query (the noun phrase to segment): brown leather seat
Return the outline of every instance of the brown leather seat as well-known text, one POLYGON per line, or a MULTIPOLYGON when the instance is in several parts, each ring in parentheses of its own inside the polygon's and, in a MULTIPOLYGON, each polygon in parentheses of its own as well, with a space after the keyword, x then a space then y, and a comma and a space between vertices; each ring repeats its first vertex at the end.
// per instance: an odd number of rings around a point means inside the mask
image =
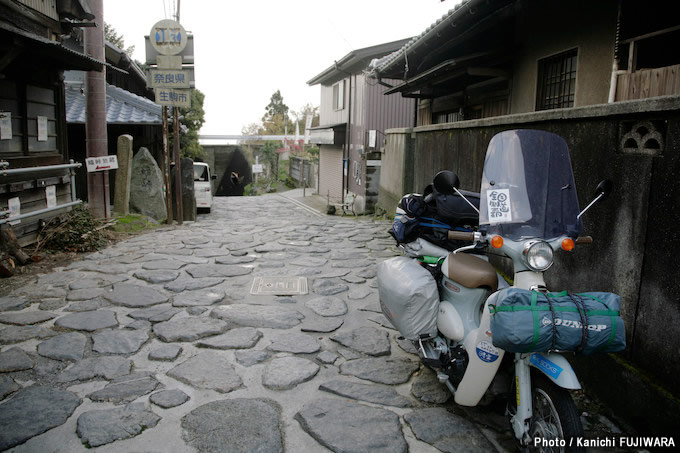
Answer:
POLYGON ((492 292, 497 290, 498 282, 496 273, 492 265, 486 261, 473 255, 462 253, 455 254, 451 253, 448 258, 448 276, 453 280, 468 288, 489 287, 492 292))

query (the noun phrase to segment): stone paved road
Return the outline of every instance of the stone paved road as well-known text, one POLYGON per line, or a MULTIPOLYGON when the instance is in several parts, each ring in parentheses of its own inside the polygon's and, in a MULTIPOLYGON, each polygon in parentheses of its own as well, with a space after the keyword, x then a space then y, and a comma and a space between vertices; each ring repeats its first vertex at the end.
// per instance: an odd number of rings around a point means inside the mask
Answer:
POLYGON ((375 279, 375 264, 396 253, 386 224, 315 215, 278 195, 254 198, 216 198, 212 214, 199 216, 198 222, 135 237, 50 274, 39 276, 36 282, 0 299, 0 449, 21 452, 80 452, 96 446, 98 451, 178 452, 193 451, 236 452, 405 452, 494 451, 490 440, 499 436, 442 407, 449 395, 406 349, 380 312, 375 279), (255 277, 307 277, 309 294, 288 296, 250 295, 255 277))

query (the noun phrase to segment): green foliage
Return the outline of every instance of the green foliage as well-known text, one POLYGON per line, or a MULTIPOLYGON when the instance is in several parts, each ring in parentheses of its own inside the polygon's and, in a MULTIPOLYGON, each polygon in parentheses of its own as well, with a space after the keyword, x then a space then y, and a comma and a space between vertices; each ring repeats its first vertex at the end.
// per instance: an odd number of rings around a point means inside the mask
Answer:
MULTIPOLYGON (((205 112, 203 107, 205 96, 199 89, 191 89, 191 108, 180 108, 179 111, 181 117, 180 122, 186 129, 185 133, 180 130, 180 153, 181 157, 187 157, 194 160, 206 158, 202 147, 199 142, 198 135, 200 129, 205 121, 205 112)), ((172 150, 174 134, 170 132, 169 139, 170 149, 172 150)), ((170 124, 172 124, 172 110, 169 110, 169 117, 170 124)))
POLYGON ((279 135, 284 134, 286 127, 289 133, 294 132, 295 125, 293 121, 288 117, 289 107, 283 103, 283 98, 279 89, 270 97, 270 102, 265 108, 265 114, 262 118, 262 127, 259 132, 261 135, 279 135))
POLYGON ((109 24, 105 22, 104 27, 104 38, 126 53, 130 57, 134 54, 135 46, 133 45, 126 48, 123 36, 118 34, 114 27, 109 24))
POLYGON ((138 233, 148 229, 157 228, 159 224, 148 217, 136 214, 130 214, 125 216, 119 217, 116 219, 116 223, 112 227, 113 231, 123 233, 138 233))
POLYGON ((276 174, 278 169, 277 170, 278 154, 275 152, 278 148, 277 142, 267 141, 264 146, 260 148, 259 153, 260 156, 268 166, 269 174, 276 174))

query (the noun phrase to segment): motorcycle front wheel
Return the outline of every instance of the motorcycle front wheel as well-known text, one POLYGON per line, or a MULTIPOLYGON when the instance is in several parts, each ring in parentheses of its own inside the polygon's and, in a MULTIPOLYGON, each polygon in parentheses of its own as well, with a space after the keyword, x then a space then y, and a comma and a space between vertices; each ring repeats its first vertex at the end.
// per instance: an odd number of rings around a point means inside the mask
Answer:
POLYGON ((542 375, 537 373, 532 375, 533 413, 530 430, 533 447, 530 451, 555 452, 585 452, 585 448, 578 445, 578 439, 583 438, 584 434, 579 413, 568 391, 556 385, 542 375))

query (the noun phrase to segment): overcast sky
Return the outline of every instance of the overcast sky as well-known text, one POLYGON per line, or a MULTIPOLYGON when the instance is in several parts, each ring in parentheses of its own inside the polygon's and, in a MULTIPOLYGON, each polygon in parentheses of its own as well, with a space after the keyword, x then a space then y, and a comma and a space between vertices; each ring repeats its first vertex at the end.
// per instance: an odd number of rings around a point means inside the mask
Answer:
MULTIPOLYGON (((319 86, 309 87, 306 82, 354 49, 376 45, 418 35, 457 4, 459 0, 345 0, 338 1, 316 0, 181 0, 180 22, 186 30, 194 33, 196 85, 205 95, 206 121, 200 133, 225 135, 240 134, 243 126, 260 121, 272 94, 279 89, 287 106, 292 110, 299 110, 306 102, 318 106, 320 102, 319 86)), ((104 18, 124 37, 126 46, 135 45, 134 59, 145 62, 144 37, 158 20, 172 17, 175 0, 104 0, 104 18)))

